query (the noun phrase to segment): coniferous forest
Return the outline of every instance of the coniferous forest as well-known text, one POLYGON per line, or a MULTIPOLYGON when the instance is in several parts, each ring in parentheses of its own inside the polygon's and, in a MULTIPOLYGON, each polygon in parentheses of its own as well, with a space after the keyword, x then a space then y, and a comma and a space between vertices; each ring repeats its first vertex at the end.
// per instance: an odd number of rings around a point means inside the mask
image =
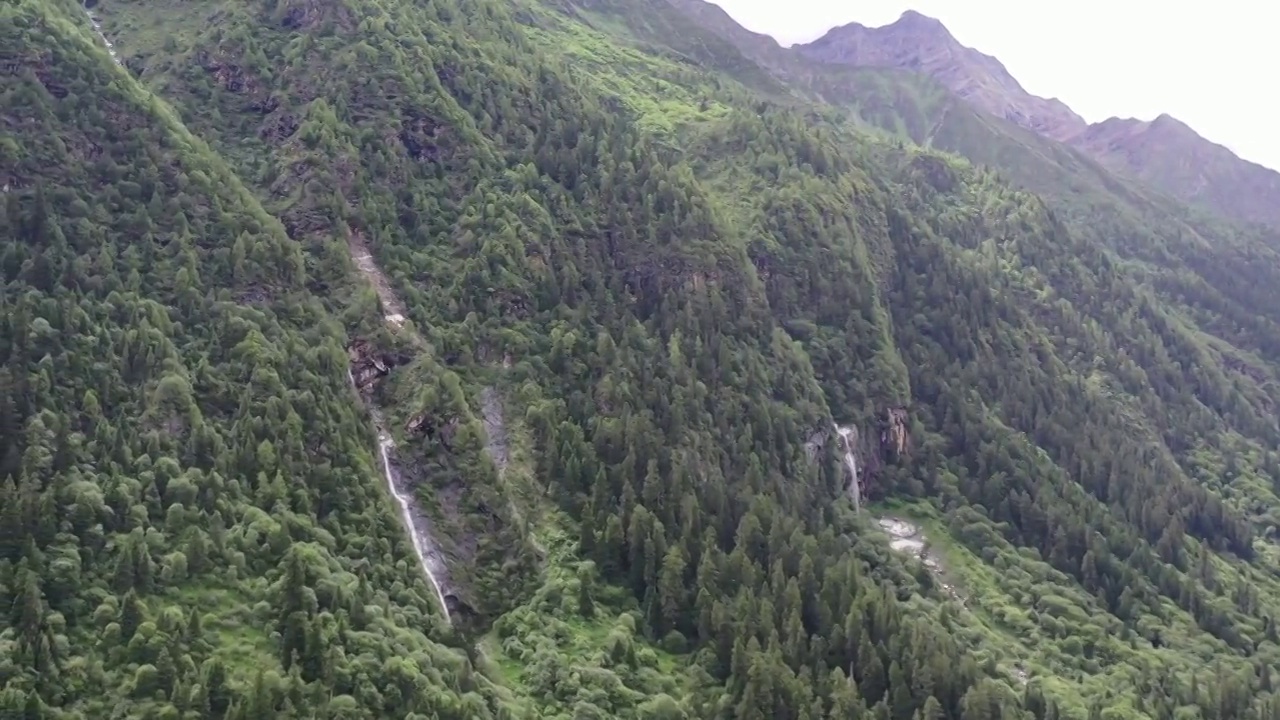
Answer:
POLYGON ((429 720, 1274 720, 1280 717, 1280 424, 1280 231, 1206 214, 963 105, 923 77, 818 64, 760 41, 699 0, 250 0, 11 0, 0 8, 0 719, 37 720, 429 720))

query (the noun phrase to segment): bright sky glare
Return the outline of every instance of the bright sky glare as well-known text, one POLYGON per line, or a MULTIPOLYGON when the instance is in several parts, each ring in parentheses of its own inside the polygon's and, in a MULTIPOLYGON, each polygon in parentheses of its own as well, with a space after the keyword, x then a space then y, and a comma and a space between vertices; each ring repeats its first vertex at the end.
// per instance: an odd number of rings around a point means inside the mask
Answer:
POLYGON ((1091 123, 1115 116, 1150 120, 1165 112, 1187 123, 1203 136, 1229 148, 1244 158, 1280 170, 1280 136, 1275 119, 1280 113, 1276 74, 1280 74, 1280 44, 1273 39, 1280 22, 1280 5, 1259 0, 1222 0, 1176 3, 1147 0, 1075 0, 1071 2, 1034 2, 1009 0, 714 0, 747 29, 771 35, 784 45, 814 40, 831 27, 854 22, 873 27, 891 23, 909 8, 940 20, 961 43, 998 58, 1027 91, 1045 97, 1057 97, 1091 123))

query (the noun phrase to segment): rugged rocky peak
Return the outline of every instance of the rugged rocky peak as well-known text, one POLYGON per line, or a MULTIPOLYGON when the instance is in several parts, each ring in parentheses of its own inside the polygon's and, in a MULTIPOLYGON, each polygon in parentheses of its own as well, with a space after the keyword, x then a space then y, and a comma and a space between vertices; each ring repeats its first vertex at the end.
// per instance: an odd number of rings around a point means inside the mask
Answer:
POLYGON ((1167 113, 1162 113, 1151 123, 1152 125, 1181 132, 1193 132, 1189 126, 1173 117, 1167 113))
POLYGON ((1162 114, 1153 120, 1145 121, 1132 118, 1113 117, 1090 126, 1073 140, 1073 144, 1083 148, 1096 150, 1111 149, 1131 145, 1133 141, 1148 138, 1156 138, 1163 142, 1194 142, 1203 140, 1191 127, 1167 114, 1162 114))
POLYGON ((950 38, 950 34, 939 20, 923 14, 911 9, 907 9, 902 13, 897 21, 890 26, 928 32, 937 32, 944 33, 950 38))
POLYGON ((824 62, 872 67, 889 67, 924 73, 933 77, 961 97, 988 112, 1055 139, 1066 140, 1087 128, 1087 122, 1059 100, 1042 98, 1028 93, 997 59, 961 44, 938 19, 908 10, 894 23, 874 29, 855 23, 836 28, 811 44, 796 46, 796 50, 813 59, 824 62))
POLYGON ((908 67, 938 53, 949 53, 960 45, 941 22, 913 11, 907 11, 894 23, 880 27, 869 27, 855 22, 834 28, 810 44, 794 46, 796 50, 821 61, 858 65, 908 67))
POLYGON ((1187 124, 1168 114, 1162 114, 1148 123, 1144 123, 1147 133, 1160 142, 1169 144, 1173 147, 1183 147, 1185 151, 1206 155, 1210 153, 1229 154, 1231 158, 1235 158, 1234 154, 1224 147, 1205 139, 1187 124))

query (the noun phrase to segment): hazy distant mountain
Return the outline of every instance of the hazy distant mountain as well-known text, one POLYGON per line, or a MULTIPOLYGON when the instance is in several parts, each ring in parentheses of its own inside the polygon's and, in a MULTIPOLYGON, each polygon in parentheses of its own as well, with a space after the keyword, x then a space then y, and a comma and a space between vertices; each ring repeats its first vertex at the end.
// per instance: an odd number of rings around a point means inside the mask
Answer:
POLYGON ((1058 140, 1065 140, 1085 130, 1088 123, 1060 101, 1037 97, 1027 92, 997 59, 961 45, 939 21, 913 11, 907 11, 893 24, 879 28, 870 28, 856 23, 835 28, 813 43, 794 47, 798 51, 816 60, 862 66, 893 67, 925 73, 939 80, 958 95, 991 113, 1058 140))
POLYGON ((1280 226, 1280 173, 1241 158, 1225 147, 1205 139, 1184 123, 1164 113, 1153 121, 1113 118, 1093 125, 1070 141, 1111 168, 1131 174, 1182 199, 1205 205, 1232 217, 1280 226))
POLYGON ((1059 100, 1041 98, 1026 91, 997 59, 959 43, 939 20, 908 10, 895 23, 875 28, 854 23, 833 29, 811 44, 795 46, 796 51, 821 62, 859 66, 897 68, 927 74, 976 107, 1045 136, 1078 147, 1110 168, 1130 174, 1184 201, 1198 203, 1236 219, 1280 226, 1280 173, 1240 158, 1226 148, 1206 139, 1181 122, 1165 114, 1151 122, 1115 118, 1091 125, 1059 100))

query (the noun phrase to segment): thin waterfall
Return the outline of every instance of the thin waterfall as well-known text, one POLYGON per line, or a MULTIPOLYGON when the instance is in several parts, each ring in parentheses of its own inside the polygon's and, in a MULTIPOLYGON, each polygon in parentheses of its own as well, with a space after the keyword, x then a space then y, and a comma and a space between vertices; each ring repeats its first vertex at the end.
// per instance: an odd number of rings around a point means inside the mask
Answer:
POLYGON ((102 31, 100 22, 96 16, 86 7, 85 12, 89 19, 93 28, 105 45, 111 57, 118 65, 122 65, 117 53, 113 44, 105 35, 102 31))
POLYGON ((424 533, 416 527, 411 497, 399 491, 389 457, 388 450, 395 445, 390 438, 382 434, 379 444, 385 478, 388 488, 400 507, 405 527, 409 534, 415 551, 425 575, 433 588, 438 602, 447 622, 451 624, 451 618, 441 585, 431 567, 430 559, 432 552, 424 533))
MULTIPOLYGON (((384 428, 381 416, 376 408, 370 407, 370 413, 379 437, 379 448, 385 482, 391 494, 400 507, 403 524, 423 572, 433 589, 437 600, 447 622, 451 625, 452 621, 441 583, 432 567, 432 559, 436 552, 425 528, 420 528, 417 521, 413 498, 406 492, 401 492, 396 475, 391 463, 389 451, 394 447, 394 442, 384 428)), ((352 387, 359 394, 359 390, 352 373, 348 367, 347 374, 352 387)), ((444 569, 440 569, 441 576, 444 569)))
POLYGON ((845 464, 849 472, 851 479, 849 492, 855 506, 855 511, 860 511, 860 504, 861 500, 858 465, 854 447, 856 432, 855 428, 835 426, 836 431, 842 439, 845 451, 844 456, 845 464))
MULTIPOLYGON (((410 489, 402 487, 390 459, 390 451, 395 446, 378 407, 370 400, 367 407, 379 438, 379 447, 387 486, 400 507, 405 529, 408 533, 424 574, 432 586, 446 621, 452 623, 441 581, 448 582, 447 569, 439 550, 433 540, 427 519, 418 507, 410 489)), ((405 307, 365 245, 359 228, 351 227, 348 240, 349 252, 354 265, 373 286, 383 307, 385 323, 392 332, 409 340, 422 351, 429 352, 430 348, 412 326, 406 322, 405 307)), ((359 389, 348 366, 348 377, 359 395, 359 389)))

